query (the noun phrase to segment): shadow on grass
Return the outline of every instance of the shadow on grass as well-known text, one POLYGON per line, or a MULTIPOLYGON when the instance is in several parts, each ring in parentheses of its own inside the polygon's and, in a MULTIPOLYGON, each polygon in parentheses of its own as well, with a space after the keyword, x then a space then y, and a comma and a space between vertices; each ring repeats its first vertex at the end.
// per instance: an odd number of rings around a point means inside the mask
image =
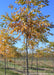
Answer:
POLYGON ((29 67, 30 69, 34 70, 45 71, 48 73, 54 73, 54 71, 48 70, 44 68, 37 68, 31 67, 33 68, 29 67))
MULTIPOLYGON (((6 69, 6 75, 23 75, 18 73, 17 73, 14 71, 6 69)), ((4 67, 3 69, 0 69, 0 71, 4 73, 5 71, 4 67)))
POLYGON ((11 75, 22 75, 17 73, 12 72, 11 71, 11 75))

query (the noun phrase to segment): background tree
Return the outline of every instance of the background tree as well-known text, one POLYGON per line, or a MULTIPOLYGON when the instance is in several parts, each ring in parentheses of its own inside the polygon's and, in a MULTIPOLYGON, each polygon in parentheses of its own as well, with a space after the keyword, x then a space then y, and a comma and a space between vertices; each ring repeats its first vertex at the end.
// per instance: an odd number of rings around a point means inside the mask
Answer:
POLYGON ((9 36, 8 31, 7 33, 6 29, 2 29, 0 32, 0 54, 2 54, 5 62, 5 75, 6 75, 6 63, 8 56, 9 58, 11 54, 12 57, 14 55, 10 53, 14 52, 13 47, 12 47, 15 42, 13 37, 9 36))

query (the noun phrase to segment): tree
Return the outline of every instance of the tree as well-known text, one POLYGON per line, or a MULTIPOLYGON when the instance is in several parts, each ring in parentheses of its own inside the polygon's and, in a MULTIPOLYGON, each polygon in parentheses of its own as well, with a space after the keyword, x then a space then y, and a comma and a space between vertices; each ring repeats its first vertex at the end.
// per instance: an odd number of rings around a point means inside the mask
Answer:
POLYGON ((42 38, 44 39, 41 40, 45 39, 43 37, 45 37, 45 34, 43 34, 47 32, 47 30, 49 30, 48 26, 50 26, 49 22, 50 21, 46 20, 49 16, 50 15, 44 16, 43 15, 40 10, 42 8, 48 5, 48 0, 16 0, 15 3, 19 5, 18 6, 22 5, 23 6, 18 8, 20 9, 16 8, 15 9, 13 5, 11 5, 8 7, 12 9, 14 8, 16 11, 12 13, 11 14, 11 18, 8 14, 8 12, 6 15, 2 15, 3 21, 5 21, 5 24, 6 22, 8 26, 6 27, 11 28, 11 33, 16 32, 18 33, 16 34, 20 34, 19 35, 17 38, 17 40, 20 36, 21 35, 23 35, 25 37, 26 41, 25 44, 26 42, 26 55, 27 69, 27 75, 29 75, 28 68, 28 41, 31 40, 37 41, 38 39, 42 38))
MULTIPOLYGON (((49 47, 51 50, 50 54, 51 54, 51 58, 53 61, 54 62, 54 58, 53 58, 54 57, 54 41, 53 42, 49 42, 49 47)), ((54 71, 54 67, 53 67, 53 71, 54 71)), ((54 65, 53 66, 54 66, 54 65)))
POLYGON ((13 37, 9 36, 8 31, 7 33, 6 29, 2 29, 0 33, 0 54, 2 54, 5 62, 5 75, 6 75, 6 61, 8 57, 13 56, 12 52, 14 52, 13 47, 12 47, 14 43, 15 42, 13 37))

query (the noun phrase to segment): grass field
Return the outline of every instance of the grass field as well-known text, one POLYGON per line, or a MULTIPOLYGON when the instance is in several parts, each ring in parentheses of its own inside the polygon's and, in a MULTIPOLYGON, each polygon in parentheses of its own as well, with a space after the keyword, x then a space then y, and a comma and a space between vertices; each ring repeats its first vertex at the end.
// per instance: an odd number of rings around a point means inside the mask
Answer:
MULTIPOLYGON (((24 60, 23 59, 15 59, 15 63, 14 63, 14 59, 11 59, 11 62, 8 62, 8 64, 6 63, 6 68, 12 68, 12 69, 6 69, 7 75, 26 75, 26 61, 24 62, 24 60), (20 72, 17 72, 20 71, 20 72), (15 64, 15 65, 14 65, 15 64), (25 67, 25 68, 24 67, 25 67), (15 68, 15 69, 14 68, 15 68), (25 70, 24 69, 25 69, 25 70), (24 72, 25 71, 25 72, 24 72)), ((53 63, 53 60, 49 60, 48 58, 47 60, 40 60, 38 61, 38 68, 40 68, 38 70, 39 75, 54 75, 53 70, 54 70, 54 66, 53 65, 54 63, 53 63)), ((37 67, 36 60, 33 61, 32 68, 31 68, 31 60, 29 59, 29 73, 30 75, 36 75, 37 71, 36 67, 37 67)), ((4 72, 5 72, 4 66, 5 67, 5 63, 4 63, 4 60, 2 60, 0 59, 0 75, 4 75, 4 72)))
MULTIPOLYGON (((6 72, 6 75, 23 75, 21 74, 20 74, 11 70, 6 70, 7 74, 6 72)), ((4 69, 0 69, 0 75, 5 75, 4 72, 5 72, 4 69)))

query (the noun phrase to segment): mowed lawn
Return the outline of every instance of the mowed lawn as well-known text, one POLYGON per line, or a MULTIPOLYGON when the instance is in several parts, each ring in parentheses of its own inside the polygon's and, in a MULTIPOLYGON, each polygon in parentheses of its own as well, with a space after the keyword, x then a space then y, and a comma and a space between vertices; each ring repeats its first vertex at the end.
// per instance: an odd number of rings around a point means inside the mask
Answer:
MULTIPOLYGON (((53 71, 54 66, 53 65, 53 60, 39 60, 39 65, 37 66, 41 69, 42 68, 43 69, 47 69, 49 70, 38 70, 39 75, 54 75, 54 73, 50 72, 53 71)), ((23 71, 24 70, 23 66, 24 68, 24 60, 20 59, 22 60, 18 59, 15 61, 15 69, 20 70, 18 71, 23 71)), ((30 66, 31 68, 31 60, 29 60, 29 72, 30 74, 28 75, 36 75, 37 71, 36 68, 37 64, 36 66, 36 61, 34 59, 33 64, 33 68, 31 70, 30 66)), ((7 74, 6 75, 26 75, 27 74, 17 72, 17 71, 9 69, 6 69, 7 74)), ((4 68, 5 64, 4 61, 1 60, 0 63, 0 75, 5 75, 4 73, 5 73, 5 69, 4 68), (2 70, 2 68, 3 68, 3 69, 2 70)), ((14 68, 14 61, 13 63, 14 60, 11 61, 13 62, 8 62, 8 67, 10 68, 14 68)), ((25 73, 26 71, 26 67, 25 68, 25 73)), ((7 62, 6 65, 7 67, 7 62)), ((26 61, 25 64, 26 65, 26 61)))
MULTIPOLYGON (((22 75, 11 70, 6 70, 6 75, 22 75)), ((0 69, 0 75, 5 75, 5 70, 4 69, 0 69)))
MULTIPOLYGON (((24 74, 20 74, 10 70, 6 70, 7 74, 6 72, 6 75, 22 75, 24 74)), ((38 73, 40 75, 54 75, 54 73, 40 73, 42 72, 38 73)), ((5 74, 4 71, 5 73, 4 69, 0 69, 0 75, 5 75, 5 74)), ((28 75, 37 75, 35 73, 31 74, 31 73, 28 75)))

